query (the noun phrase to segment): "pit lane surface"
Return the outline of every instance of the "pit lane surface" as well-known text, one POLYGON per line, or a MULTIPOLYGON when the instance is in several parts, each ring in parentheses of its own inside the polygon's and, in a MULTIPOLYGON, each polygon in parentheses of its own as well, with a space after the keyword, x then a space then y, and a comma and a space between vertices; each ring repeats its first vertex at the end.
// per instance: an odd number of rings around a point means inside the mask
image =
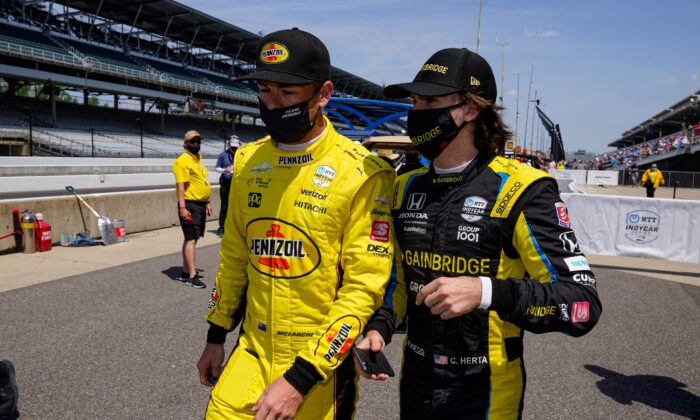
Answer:
MULTIPOLYGON (((198 266, 203 268, 207 289, 197 290, 170 279, 180 271, 179 253, 0 293, 0 358, 15 362, 20 393, 20 412, 23 419, 202 419, 210 390, 199 384, 195 366, 207 335, 204 317, 218 259, 218 245, 198 249, 198 266)), ((526 334, 526 362, 528 379, 524 417, 528 419, 627 418, 688 418, 700 411, 700 287, 607 269, 596 269, 604 311, 599 325, 587 336, 576 339, 558 333, 541 335, 526 334)), ((357 419, 398 419, 397 377, 386 382, 361 381, 357 419)), ((402 335, 396 335, 386 352, 395 370, 399 370, 402 335)), ((230 335, 226 347, 229 352, 235 339, 230 335)))

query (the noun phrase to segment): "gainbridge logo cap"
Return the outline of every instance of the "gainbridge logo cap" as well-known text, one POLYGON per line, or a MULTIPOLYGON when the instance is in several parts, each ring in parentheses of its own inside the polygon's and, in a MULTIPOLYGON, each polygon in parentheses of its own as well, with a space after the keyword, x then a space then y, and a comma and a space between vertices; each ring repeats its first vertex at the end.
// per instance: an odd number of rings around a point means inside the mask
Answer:
POLYGON ((433 96, 440 96, 457 92, 465 92, 474 94, 495 103, 497 93, 496 84, 493 72, 487 61, 479 55, 465 48, 447 48, 439 51, 432 55, 421 68, 412 82, 386 86, 383 92, 387 98, 401 98, 415 94, 428 97, 433 96))
POLYGON ((331 80, 331 67, 329 54, 325 45, 315 35, 295 28, 286 30, 276 31, 265 36, 260 40, 256 62, 256 70, 252 73, 239 78, 236 80, 258 80, 289 84, 305 84, 317 81, 331 80))

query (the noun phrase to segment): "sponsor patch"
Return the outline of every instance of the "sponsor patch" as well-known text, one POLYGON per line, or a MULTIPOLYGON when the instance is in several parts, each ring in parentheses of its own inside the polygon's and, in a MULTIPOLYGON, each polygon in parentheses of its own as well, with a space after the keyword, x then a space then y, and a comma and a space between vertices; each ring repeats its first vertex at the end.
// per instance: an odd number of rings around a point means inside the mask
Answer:
POLYGON ((381 195, 374 198, 374 203, 379 205, 382 206, 388 206, 389 204, 389 197, 385 195, 381 195))
POLYGON ((211 308, 215 306, 219 299, 219 295, 217 291, 215 286, 214 286, 210 295, 210 298, 208 304, 208 308, 211 308))
POLYGON ((349 315, 336 320, 320 338, 314 353, 316 355, 320 354, 330 366, 335 366, 339 363, 339 358, 350 350, 354 343, 354 339, 360 333, 359 328, 361 323, 357 317, 349 315))
POLYGON ((551 316, 555 315, 556 306, 552 305, 547 306, 529 306, 525 312, 525 316, 542 317, 551 316))
POLYGON ((295 200, 294 205, 296 207, 309 211, 316 213, 325 214, 328 208, 314 204, 304 201, 299 200, 295 200))
POLYGON ((583 256, 573 256, 575 257, 570 257, 563 259, 568 268, 570 272, 586 271, 590 271, 590 267, 587 259, 583 256))
POLYGON ((313 176, 312 180, 314 184, 321 188, 328 188, 336 174, 335 170, 331 167, 326 165, 320 165, 313 176))
POLYGON ((252 170, 251 170, 253 173, 262 174, 266 173, 272 170, 272 165, 268 162, 261 162, 261 163, 252 168, 252 170))
POLYGON ((306 233, 294 225, 280 219, 268 218, 262 218, 251 221, 246 228, 246 235, 248 239, 249 253, 249 260, 254 269, 263 274, 274 278, 295 279, 306 276, 319 266, 321 259, 319 248, 306 233))
POLYGON ((406 206, 408 210, 416 211, 420 210, 424 207, 426 200, 426 193, 413 193, 408 196, 407 202, 407 206, 406 206))
POLYGON ((267 332, 267 329, 266 324, 262 323, 263 322, 258 322, 258 328, 260 331, 267 332))
POLYGON ((446 255, 427 251, 417 250, 404 250, 402 254, 403 262, 408 266, 435 271, 441 271, 445 273, 458 274, 482 275, 489 276, 491 271, 490 269, 491 259, 487 258, 468 258, 461 256, 446 255))
POLYGON ((257 187, 265 189, 269 187, 272 178, 254 177, 256 178, 249 178, 246 182, 246 186, 250 188, 254 183, 257 187))
POLYGON ((427 233, 427 229, 423 227, 415 226, 404 226, 403 229, 404 232, 409 232, 423 234, 427 233))
POLYGON ((305 196, 311 197, 320 200, 324 200, 328 197, 326 196, 328 195, 322 194, 314 190, 306 189, 301 189, 301 194, 305 196))
POLYGON ((409 289, 410 291, 415 293, 419 293, 420 291, 424 286, 423 284, 420 284, 414 281, 410 281, 409 285, 409 289))
POLYGON ((559 226, 566 228, 570 228, 570 221, 567 209, 563 202, 556 202, 555 205, 558 221, 559 226))
POLYGON ((629 240, 636 243, 648 243, 656 240, 659 236, 659 232, 661 225, 661 216, 654 212, 646 210, 637 210, 627 213, 625 227, 625 237, 629 240))
POLYGON ((390 229, 390 225, 388 222, 380 221, 373 221, 370 237, 371 240, 382 242, 389 242, 390 229))
POLYGON ((314 160, 312 153, 308 153, 303 155, 289 156, 280 156, 278 162, 279 165, 299 165, 308 163, 314 160))
POLYGON ((480 232, 481 228, 476 226, 466 225, 468 226, 458 226, 458 229, 456 239, 461 241, 465 241, 475 243, 479 243, 480 232))
POLYGON ((485 214, 485 210, 487 206, 487 202, 484 198, 477 196, 470 196, 465 199, 462 211, 461 217, 466 221, 470 222, 474 222, 482 219, 483 215, 485 214))
POLYGON ((248 194, 248 207, 255 208, 259 208, 261 204, 262 196, 262 195, 263 194, 259 193, 252 192, 248 194))
POLYGON ((507 191, 501 201, 497 204, 496 209, 496 214, 502 215, 504 212, 508 204, 515 194, 524 185, 520 182, 515 182, 511 188, 507 191))
POLYGON ((566 252, 576 254, 580 254, 581 252, 574 233, 573 231, 567 231, 560 234, 559 236, 560 242, 561 240, 562 247, 566 252))
POLYGON ((267 42, 262 48, 260 54, 260 60, 267 64, 277 64, 281 63, 285 61, 289 58, 289 51, 285 45, 275 42, 267 42))
POLYGON ((596 285, 596 280, 594 277, 587 274, 580 273, 578 274, 574 274, 573 276, 573 280, 578 283, 586 286, 590 286, 595 287, 596 285))
POLYGON ((567 304, 563 303, 559 305, 560 315, 560 319, 565 322, 569 322, 570 318, 568 313, 568 309, 567 304))
POLYGON ((586 322, 589 320, 589 302, 573 302, 571 310, 571 323, 586 322))
POLYGON ((389 248, 388 246, 369 244, 367 246, 367 251, 377 256, 384 258, 390 258, 389 248))
POLYGON ((425 350, 422 348, 418 346, 409 340, 406 341, 407 344, 406 345, 415 353, 420 356, 425 356, 425 350))

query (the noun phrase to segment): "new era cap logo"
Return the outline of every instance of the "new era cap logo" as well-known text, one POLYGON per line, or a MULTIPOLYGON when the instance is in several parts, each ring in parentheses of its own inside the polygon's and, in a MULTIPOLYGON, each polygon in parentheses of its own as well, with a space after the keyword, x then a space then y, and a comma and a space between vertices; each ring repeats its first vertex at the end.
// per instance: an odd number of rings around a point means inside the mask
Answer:
POLYGON ((473 86, 480 86, 480 81, 474 77, 472 75, 470 78, 470 85, 473 86))

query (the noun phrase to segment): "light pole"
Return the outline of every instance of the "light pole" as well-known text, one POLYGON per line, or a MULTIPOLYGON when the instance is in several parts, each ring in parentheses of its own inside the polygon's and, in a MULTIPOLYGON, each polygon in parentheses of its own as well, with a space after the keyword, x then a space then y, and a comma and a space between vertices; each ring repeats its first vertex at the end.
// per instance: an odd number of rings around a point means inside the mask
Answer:
POLYGON ((482 8, 483 4, 483 0, 480 0, 479 7, 478 19, 477 28, 477 37, 476 50, 477 54, 479 53, 480 37, 480 25, 482 8))
MULTIPOLYGON (((532 154, 533 150, 532 151, 533 145, 533 139, 535 128, 534 129, 535 121, 535 112, 536 114, 534 107, 533 108, 532 129, 531 128, 530 139, 530 154, 532 154)), ((537 98, 537 88, 535 91, 534 99, 529 101, 530 102, 534 102, 535 106, 539 105, 539 101, 537 98)))
POLYGON ((525 131, 523 141, 523 147, 525 147, 527 143, 528 124, 529 116, 530 98, 532 85, 533 83, 534 68, 534 64, 532 64, 530 82, 528 92, 528 101, 526 105, 525 131))
MULTIPOLYGON (((501 59, 502 57, 501 64, 501 92, 500 99, 501 107, 505 106, 504 105, 504 101, 503 96, 505 91, 504 84, 504 48, 505 46, 510 44, 510 42, 509 41, 503 42, 498 42, 497 40, 496 45, 497 45, 501 47, 501 59)), ((502 114, 503 110, 501 110, 502 114)))
POLYGON ((517 83, 516 104, 516 112, 515 133, 515 140, 516 150, 519 143, 518 133, 519 125, 519 85, 520 73, 518 72, 519 73, 515 73, 517 77, 517 83))

